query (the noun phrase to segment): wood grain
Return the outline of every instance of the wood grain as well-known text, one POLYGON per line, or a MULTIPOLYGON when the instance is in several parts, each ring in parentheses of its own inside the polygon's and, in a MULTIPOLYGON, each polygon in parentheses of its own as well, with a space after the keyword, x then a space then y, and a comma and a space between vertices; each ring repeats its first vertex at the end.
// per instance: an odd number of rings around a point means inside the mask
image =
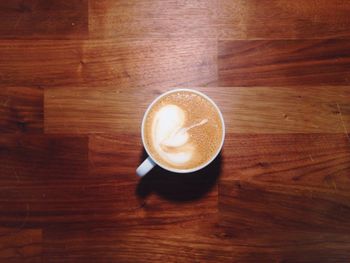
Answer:
POLYGON ((43 240, 42 235, 42 229, 18 229, 0 228, 0 249, 1 251, 0 256, 0 260, 4 262, 41 262, 43 240))
POLYGON ((142 161, 146 154, 142 147, 141 136, 138 132, 134 134, 130 133, 121 134, 117 134, 103 134, 91 135, 89 141, 89 169, 90 173, 100 176, 106 176, 108 177, 113 176, 113 178, 128 181, 137 182, 135 175, 135 168, 134 170, 135 163, 138 163, 142 161), (120 165, 116 166, 116 162, 120 163, 120 165), (118 173, 118 177, 114 176, 118 173))
POLYGON ((183 38, 216 38, 216 1, 212 0, 182 1, 176 1, 168 0, 164 1, 134 0, 130 1, 124 0, 120 1, 106 0, 91 0, 89 8, 89 21, 90 37, 95 38, 107 38, 111 37, 122 38, 183 38))
POLYGON ((71 1, 55 0, 0 1, 0 190, 0 262, 260 262, 341 263, 350 261, 350 223, 350 95, 349 91, 350 67, 349 3, 345 1, 229 0, 139 0, 75 0, 71 1), (172 88, 193 88, 208 94, 222 110, 226 125, 226 136, 223 151, 209 166, 195 173, 181 175, 168 172, 158 167, 142 178, 136 176, 135 169, 147 156, 141 142, 140 123, 145 110, 155 97, 172 88))
POLYGON ((350 246, 348 219, 350 215, 349 196, 344 196, 332 191, 325 192, 313 191, 313 195, 309 195, 309 190, 305 189, 296 190, 287 186, 274 186, 244 181, 223 181, 219 186, 220 225, 225 229, 227 235, 243 241, 246 246, 250 245, 276 248, 280 251, 279 261, 287 260, 293 262, 345 262, 350 256, 349 250, 350 246))
POLYGON ((30 181, 34 180, 53 180, 61 178, 74 178, 74 176, 84 176, 87 171, 88 157, 88 141, 86 137, 34 135, 7 135, 3 134, 0 138, 1 148, 0 154, 1 154, 0 162, 1 166, 1 179, 19 181, 26 180, 30 181))
POLYGON ((350 186, 350 167, 349 163, 350 157, 349 139, 346 135, 336 134, 283 134, 279 135, 261 134, 236 134, 226 137, 224 148, 224 158, 223 162, 225 166, 221 177, 225 180, 235 180, 259 182, 263 182, 270 185, 277 184, 309 189, 312 196, 313 189, 320 189, 345 195, 350 186))
POLYGON ((181 261, 187 262, 192 261, 203 262, 231 262, 233 258, 237 262, 270 262, 280 257, 278 248, 266 248, 236 243, 221 229, 217 227, 216 219, 211 217, 207 217, 204 219, 186 223, 167 225, 159 225, 155 227, 142 228, 134 227, 125 232, 121 229, 106 228, 92 229, 94 230, 84 228, 74 225, 69 227, 69 231, 65 232, 61 232, 56 229, 48 229, 45 233, 49 245, 44 256, 45 259, 49 259, 54 262, 58 262, 62 259, 61 250, 67 251, 63 256, 64 260, 68 261, 72 259, 76 262, 84 262, 89 259, 105 262, 115 261, 128 262, 142 261, 143 262, 166 261, 174 262, 181 261), (102 247, 97 245, 94 241, 96 237, 103 240, 106 245, 102 247), (134 246, 141 243, 143 247, 134 246), (69 243, 69 247, 64 245, 69 243))
POLYGON ((42 40, 34 42, 30 41, 0 41, 0 76, 1 84, 50 87, 65 86, 113 86, 121 88, 136 87, 164 87, 198 85, 207 85, 217 80, 216 56, 216 41, 188 40, 144 40, 127 40, 123 41, 117 40, 75 41, 50 41, 42 40))
MULTIPOLYGON (((105 226, 124 229, 139 225, 144 227, 185 222, 217 213, 217 188, 215 187, 206 192, 200 187, 206 184, 197 180, 200 184, 187 185, 181 192, 175 193, 170 188, 171 176, 169 181, 155 180, 141 183, 145 186, 138 186, 138 182, 126 181, 101 179, 88 177, 84 180, 61 180, 41 182, 29 182, 13 183, 3 182, 2 191, 0 198, 3 211, 0 217, 0 224, 9 228, 17 229, 24 224, 26 228, 30 227, 39 228, 53 226, 63 230, 67 224, 79 224, 86 227, 99 226, 105 226), (200 194, 190 196, 186 191, 193 190, 200 194), (181 194, 187 195, 186 200, 181 199, 181 194)), ((180 186, 186 185, 179 183, 174 189, 181 191, 180 186)))
MULTIPOLYGON (((19 176, 19 181, 15 178, 1 181, 4 187, 2 205, 8 211, 2 214, 1 223, 14 227, 21 225, 26 217, 26 226, 44 226, 48 221, 53 226, 46 236, 46 254, 48 259, 57 260, 63 253, 67 259, 86 260, 87 256, 107 261, 113 259, 132 261, 140 255, 127 252, 139 246, 137 240, 153 235, 154 240, 142 247, 149 253, 144 260, 146 262, 156 258, 163 259, 164 255, 159 249, 165 242, 171 242, 167 247, 167 257, 173 260, 189 257, 189 253, 195 252, 198 261, 209 256, 209 262, 217 260, 229 261, 233 258, 253 261, 259 258, 266 262, 274 258, 293 258, 297 262, 311 262, 316 257, 311 255, 334 256, 334 262, 347 257, 344 253, 349 241, 346 237, 323 233, 321 243, 330 238, 330 242, 321 246, 322 251, 310 241, 308 244, 302 243, 302 247, 288 245, 275 247, 267 235, 252 236, 242 230, 243 237, 233 234, 229 227, 233 225, 236 232, 240 221, 241 212, 237 214, 237 221, 232 222, 230 211, 226 212, 220 212, 222 228, 215 225, 216 219, 208 226, 207 216, 216 214, 217 194, 215 189, 203 198, 201 193, 202 189, 208 187, 203 177, 198 178, 191 176, 186 179, 159 170, 147 177, 138 190, 139 199, 134 195, 137 182, 134 172, 135 153, 141 150, 137 144, 138 137, 97 135, 90 140, 90 157, 94 164, 93 174, 79 181, 80 174, 68 177, 63 176, 51 178, 41 178, 42 182, 33 178, 28 182, 23 171, 19 176), (193 248, 178 254, 179 243, 193 248), (267 242, 271 247, 257 247, 258 242, 267 242), (65 228, 68 223, 79 223, 79 227, 65 228), (190 195, 194 190, 200 193, 197 200, 190 195), (179 202, 186 195, 189 199, 186 203, 179 202), (113 162, 116 167, 124 167, 119 170, 112 167, 113 162), (167 224, 166 229, 158 227, 163 224, 167 224), (104 246, 90 240, 99 240, 104 246), (178 230, 177 224, 186 234, 178 230), (98 227, 95 231, 91 231, 91 227, 98 227), (14 190, 5 190, 7 186, 14 190), (334 250, 336 242, 340 243, 334 250), (184 237, 188 242, 183 243, 184 237), (153 191, 157 195, 150 195, 153 191)), ((271 182, 277 182, 275 189, 286 196, 284 200, 292 197, 296 199, 295 209, 304 209, 299 202, 310 200, 316 202, 326 194, 329 199, 346 205, 349 201, 347 191, 349 182, 347 177, 349 152, 346 135, 280 135, 272 141, 269 135, 244 136, 228 135, 224 151, 223 178, 222 184, 224 188, 219 196, 224 204, 226 196, 225 192, 235 188, 236 184, 231 185, 234 179, 258 180, 272 188, 271 182), (309 178, 301 178, 298 183, 302 186, 315 186, 309 183, 314 181, 319 188, 290 188, 289 193, 285 188, 294 180, 287 181, 286 170, 292 174, 296 170, 296 174, 314 171, 309 178), (267 172, 276 169, 281 173, 275 173, 267 180, 250 175, 256 166, 267 172), (324 152, 329 156, 339 156, 340 163, 336 161, 326 168, 320 162, 320 157, 327 164, 328 157, 322 158, 324 152), (318 180, 325 177, 325 184, 320 189, 318 180), (241 170, 249 176, 234 177, 241 170), (305 163, 313 163, 313 159, 317 163, 306 169, 305 163), (231 171, 233 178, 227 177, 227 171, 231 171), (333 177, 338 186, 334 190, 333 177), (344 158, 344 168, 340 165, 344 158), (300 165, 299 171, 294 167, 300 165), (249 170, 250 165, 254 168, 249 170)), ((64 162, 81 159, 80 154, 74 157, 72 147, 66 146, 73 143, 71 139, 66 139, 64 145, 54 147, 51 154, 61 152, 55 160, 61 160, 61 167, 69 167, 64 162)), ((247 196, 252 196, 252 190, 258 199, 261 192, 248 187, 247 196)), ((293 223, 281 220, 284 227, 303 227, 293 223)), ((339 232, 344 226, 341 220, 338 224, 339 232)), ((293 242, 301 237, 289 235, 293 242)), ((225 205, 221 209, 232 207, 234 212, 234 205, 225 205)), ((282 200, 275 197, 273 191, 271 199, 282 200)), ((323 221, 319 220, 319 227, 323 227, 323 221)), ((322 209, 324 202, 317 206, 322 209)), ((303 237, 308 233, 300 232, 303 237)), ((209 172, 206 176, 214 175, 209 172)), ((46 151, 41 156, 50 152, 46 151)))
POLYGON ((218 48, 218 59, 219 81, 219 86, 289 86, 304 85, 308 86, 317 85, 348 85, 350 77, 349 72, 350 65, 349 52, 350 42, 347 40, 286 40, 272 41, 262 40, 260 41, 219 41, 218 48))
POLYGON ((236 1, 226 0, 218 0, 218 35, 219 39, 248 39, 250 40, 257 39, 331 39, 338 38, 349 39, 350 22, 348 18, 348 14, 350 10, 350 5, 347 1, 337 0, 331 2, 326 0, 311 0, 307 1, 299 0, 292 1, 284 0, 268 0, 263 2, 258 0, 240 0, 236 1))
MULTIPOLYGON (((141 180, 136 177, 135 168, 135 164, 142 162, 147 156, 142 147, 139 134, 127 133, 129 134, 108 134, 90 135, 89 146, 89 150, 90 174, 95 178, 99 178, 104 185, 108 186, 107 180, 114 183, 113 187, 109 189, 118 195, 110 205, 114 206, 111 211, 122 211, 112 220, 124 225, 126 224, 137 225, 146 224, 155 226, 163 223, 189 221, 207 215, 211 215, 217 213, 217 190, 216 183, 220 176, 221 158, 217 158, 210 166, 198 173, 179 176, 159 168, 152 170, 149 175, 141 180), (127 208, 123 205, 127 199, 129 206, 127 208)), ((104 192, 109 188, 104 187, 104 192)))
POLYGON ((0 39, 73 39, 88 38, 88 0, 74 0, 70 1, 58 0, 29 0, 27 1, 15 0, 9 1, 0 1, 0 17, 2 18, 2 22, 0 25, 0 39))
POLYGON ((316 259, 327 262, 339 262, 347 259, 350 241, 346 233, 349 227, 346 221, 349 214, 348 199, 331 192, 326 195, 322 192, 315 192, 315 196, 310 197, 307 191, 295 191, 286 187, 275 187, 266 189, 266 185, 256 184, 248 182, 232 181, 224 181, 220 185, 220 193, 219 206, 221 214, 219 220, 215 217, 207 217, 180 223, 150 225, 146 228, 140 225, 127 228, 114 228, 108 227, 91 229, 76 225, 70 225, 67 232, 63 232, 56 228, 50 228, 45 232, 48 242, 45 257, 54 261, 62 260, 62 251, 65 251, 63 258, 67 260, 74 258, 78 263, 88 259, 94 260, 132 262, 137 261, 142 257, 142 262, 165 261, 188 261, 189 258, 196 261, 215 262, 219 261, 230 262, 233 258, 239 262, 271 262, 271 260, 290 260, 294 262, 312 262, 316 259), (107 245, 101 247, 95 242, 96 238, 107 245), (334 227, 341 222, 346 223, 334 227))
POLYGON ((39 88, 21 87, 5 87, 0 89, 0 133, 43 133, 43 90, 39 88))
MULTIPOLYGON (((47 249, 45 249, 44 260, 51 262, 60 262, 61 260, 78 262, 95 261, 108 262, 112 261, 125 262, 161 262, 165 261, 170 262, 232 262, 233 259, 236 262, 269 262, 281 258, 278 248, 267 248, 255 246, 250 246, 240 243, 235 243, 222 229, 217 227, 217 219, 214 217, 206 217, 199 220, 177 224, 162 224, 155 227, 150 226, 147 228, 141 227, 134 227, 127 230, 110 228, 86 228, 75 225, 71 225, 66 232, 59 231, 59 229, 51 228, 44 232, 47 239, 47 249), (96 238, 99 240, 103 240, 104 246, 100 246, 95 242, 96 238), (61 251, 65 251, 64 255, 61 251)), ((293 259, 298 258, 294 254, 293 259)), ((306 249, 303 251, 311 251, 306 249)))
MULTIPOLYGON (((146 228, 138 227, 131 228, 127 231, 110 228, 88 229, 77 226, 70 226, 68 232, 61 232, 56 229, 48 229, 45 233, 49 245, 44 256, 44 258, 51 262, 60 262, 62 259, 61 251, 66 250, 63 260, 68 261, 73 260, 77 262, 95 261, 108 262, 114 261, 121 262, 159 262, 168 261, 172 262, 183 261, 187 262, 190 259, 197 262, 202 261, 208 262, 227 261, 234 255, 233 248, 228 242, 213 233, 211 228, 215 223, 215 219, 211 217, 205 220, 201 220, 188 223, 174 224, 161 224, 157 226, 150 226, 146 228), (101 247, 93 240, 97 238, 104 241, 105 246, 101 247), (141 246, 135 246, 135 244, 141 244, 141 246)), ((240 254, 238 250, 235 254, 240 254)))
POLYGON ((157 168, 144 180, 140 181, 135 174, 135 166, 142 158, 134 153, 143 149, 131 141, 120 151, 121 141, 131 137, 109 136, 92 138, 89 148, 91 152, 88 157, 88 142, 86 137, 34 135, 5 135, 0 138, 0 168, 1 172, 0 203, 1 207, 0 224, 7 227, 18 228, 25 222, 25 227, 43 227, 49 222, 57 225, 71 223, 92 224, 98 222, 103 225, 140 225, 168 223, 188 220, 216 212, 217 202, 217 188, 215 184, 218 174, 217 167, 210 166, 195 177, 190 175, 179 178, 173 174, 167 174, 157 168), (112 172, 105 173, 105 168, 113 165, 126 167, 118 170, 112 168, 112 172), (123 163, 131 154, 138 157, 131 162, 123 163), (106 141, 113 142, 106 146, 106 141), (187 204, 180 203, 185 200, 187 204), (91 170, 88 163, 91 163, 91 170))
MULTIPOLYGON (((228 133, 339 133, 345 133, 350 130, 350 97, 348 93, 348 87, 311 87, 305 88, 301 86, 296 88, 280 87, 256 87, 252 88, 236 87, 195 88, 211 96, 218 104, 224 115, 228 133)), ((135 133, 140 131, 140 124, 144 112, 150 102, 166 89, 160 89, 152 88, 135 90, 131 88, 127 90, 112 87, 92 88, 75 88, 73 93, 70 88, 50 89, 45 91, 45 133, 96 133, 131 132, 135 133), (131 107, 127 105, 137 105, 137 107, 131 107), (85 118, 88 114, 89 118, 85 118)))

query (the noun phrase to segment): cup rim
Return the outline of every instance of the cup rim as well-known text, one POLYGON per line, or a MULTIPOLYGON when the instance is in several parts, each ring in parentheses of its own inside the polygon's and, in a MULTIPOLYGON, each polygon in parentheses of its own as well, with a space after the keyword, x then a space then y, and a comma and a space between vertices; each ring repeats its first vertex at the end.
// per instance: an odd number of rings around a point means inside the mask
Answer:
POLYGON ((190 173, 195 172, 202 169, 211 163, 218 156, 222 149, 225 139, 225 124, 223 116, 219 108, 215 102, 208 96, 202 92, 194 89, 184 88, 176 88, 171 90, 170 90, 163 93, 154 99, 148 107, 143 116, 141 127, 142 142, 145 149, 147 153, 149 158, 151 158, 154 163, 164 169, 171 172, 178 173, 190 173), (182 169, 172 168, 159 163, 154 157, 149 150, 145 142, 144 133, 144 129, 146 118, 153 105, 166 95, 180 91, 186 91, 195 93, 205 98, 212 104, 219 114, 222 125, 222 139, 220 145, 214 155, 205 163, 197 167, 189 169, 182 169))

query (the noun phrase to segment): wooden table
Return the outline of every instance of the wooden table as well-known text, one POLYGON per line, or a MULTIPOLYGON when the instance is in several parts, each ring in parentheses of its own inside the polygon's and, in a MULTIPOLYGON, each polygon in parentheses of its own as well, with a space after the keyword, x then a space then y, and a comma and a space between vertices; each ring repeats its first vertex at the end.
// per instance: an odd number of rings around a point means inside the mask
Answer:
POLYGON ((350 18, 350 2, 342 0, 152 0, 0 0, 0 262, 350 262, 350 18), (145 157, 140 138, 140 121, 147 106, 157 95, 176 87, 194 88, 206 93, 214 99, 222 110, 227 126, 227 134, 223 152, 212 165, 200 172, 189 175, 176 175, 157 168, 140 181, 134 170, 145 157))

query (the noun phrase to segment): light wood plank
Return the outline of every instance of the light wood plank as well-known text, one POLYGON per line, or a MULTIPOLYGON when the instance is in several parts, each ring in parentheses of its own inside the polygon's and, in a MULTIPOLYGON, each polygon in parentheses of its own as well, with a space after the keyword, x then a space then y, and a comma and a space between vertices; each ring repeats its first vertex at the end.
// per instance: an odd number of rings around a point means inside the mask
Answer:
POLYGON ((216 41, 188 40, 139 40, 130 40, 62 41, 0 41, 0 75, 1 85, 38 86, 47 87, 68 86, 72 87, 79 86, 113 86, 126 89, 132 87, 164 87, 198 85, 207 85, 216 81, 217 77, 217 46, 216 41))
POLYGON ((341 0, 328 1, 326 0, 307 0, 309 1, 297 0, 292 1, 286 0, 267 0, 263 1, 257 0, 218 0, 218 39, 319 39, 350 38, 349 30, 350 28, 350 21, 348 17, 350 10, 350 6, 349 2, 341 0))
POLYGON ((219 41, 218 50, 219 86, 313 86, 318 85, 322 86, 333 85, 349 85, 350 81, 350 40, 279 40, 262 41, 219 41))
MULTIPOLYGON (((256 87, 252 88, 236 87, 203 87, 197 89, 204 92, 213 98, 222 110, 226 123, 227 133, 344 133, 350 130, 350 99, 348 87, 256 87)), ((154 88, 140 89, 135 90, 131 88, 125 91, 116 87, 102 87, 98 88, 65 88, 45 90, 45 103, 44 107, 45 119, 45 133, 72 133, 76 134, 97 133, 130 132, 136 133, 140 131, 140 125, 144 111, 153 99, 168 88, 158 89, 154 88)))
POLYGON ((121 0, 117 1, 111 0, 91 0, 89 10, 89 21, 90 37, 95 38, 106 38, 110 37, 125 38, 177 38, 216 38, 216 0, 177 1, 169 0, 140 0, 121 0))

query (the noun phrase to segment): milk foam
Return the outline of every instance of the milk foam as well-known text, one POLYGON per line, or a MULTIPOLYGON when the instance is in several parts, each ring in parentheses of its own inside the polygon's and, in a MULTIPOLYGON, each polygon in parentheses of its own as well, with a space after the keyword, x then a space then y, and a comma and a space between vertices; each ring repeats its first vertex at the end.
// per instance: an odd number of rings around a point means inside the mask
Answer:
POLYGON ((189 141, 190 137, 188 131, 191 129, 209 122, 205 119, 198 123, 192 125, 188 127, 184 127, 186 119, 186 114, 181 108, 175 105, 170 104, 162 107, 155 113, 152 124, 152 134, 154 147, 160 156, 164 157, 169 162, 175 165, 183 164, 191 160, 195 150, 195 146, 189 141))

